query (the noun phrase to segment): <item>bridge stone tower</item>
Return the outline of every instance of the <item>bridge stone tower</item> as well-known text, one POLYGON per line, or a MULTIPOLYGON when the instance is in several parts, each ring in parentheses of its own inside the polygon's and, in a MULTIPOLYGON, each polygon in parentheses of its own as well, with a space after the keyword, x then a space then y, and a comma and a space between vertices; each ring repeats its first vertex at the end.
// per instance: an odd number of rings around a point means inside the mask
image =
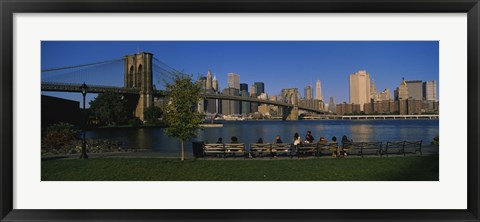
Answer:
POLYGON ((298 110, 298 89, 296 88, 289 88, 287 89, 282 89, 282 96, 283 102, 290 103, 288 104, 293 104, 293 107, 283 107, 283 115, 282 119, 285 120, 298 120, 299 113, 298 110))
POLYGON ((130 55, 124 57, 124 88, 130 88, 139 89, 139 94, 138 101, 134 110, 134 116, 138 118, 143 121, 144 119, 144 111, 149 107, 153 105, 153 93, 152 66, 152 62, 153 54, 146 52, 141 52, 141 53, 130 55))

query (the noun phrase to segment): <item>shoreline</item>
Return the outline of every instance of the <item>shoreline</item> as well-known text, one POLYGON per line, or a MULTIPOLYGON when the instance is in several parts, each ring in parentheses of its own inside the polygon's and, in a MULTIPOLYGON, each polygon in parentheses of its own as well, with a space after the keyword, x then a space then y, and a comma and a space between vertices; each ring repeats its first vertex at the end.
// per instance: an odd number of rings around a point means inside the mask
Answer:
MULTIPOLYGON (((180 158, 181 153, 168 153, 146 149, 130 149, 126 151, 103 152, 97 153, 86 153, 91 158, 134 158, 180 158)), ((439 145, 433 145, 429 144, 427 145, 422 145, 422 155, 418 154, 409 154, 405 156, 420 156, 439 155, 439 145)), ((41 156, 41 160, 44 161, 59 159, 79 159, 81 153, 76 153, 74 154, 65 154, 49 155, 41 156)), ((193 150, 186 150, 185 157, 189 158, 194 158, 193 154, 193 150)), ((201 157, 196 159, 217 160, 215 159, 221 160, 224 158, 214 158, 210 157, 206 158, 201 157)), ((380 156, 372 155, 368 155, 367 158, 372 157, 384 158, 388 156, 385 155, 380 156)), ((403 157, 403 155, 389 154, 389 157, 403 157)), ((313 157, 313 159, 318 158, 322 159, 325 158, 330 158, 330 156, 326 156, 322 157, 313 157)), ((263 159, 268 160, 272 158, 265 157, 263 158, 252 158, 261 160, 263 159)), ((238 160, 245 160, 242 158, 226 158, 229 160, 235 159, 238 160)), ((357 158, 357 156, 350 156, 347 158, 357 158)), ((285 158, 279 158, 281 159, 290 159, 289 157, 285 158)), ((296 157, 292 158, 296 160, 296 157)), ((250 158, 244 159, 246 160, 250 158)))
MULTIPOLYGON (((329 121, 333 120, 350 121, 368 121, 372 120, 376 121, 391 120, 403 120, 407 121, 414 120, 439 120, 439 118, 434 118, 430 119, 426 118, 418 118, 420 119, 412 118, 394 118, 396 119, 390 118, 370 117, 366 118, 362 117, 359 118, 355 117, 344 116, 344 118, 339 117, 339 118, 312 119, 305 119, 291 120, 285 121, 281 119, 258 119, 236 120, 217 120, 212 124, 207 122, 199 125, 220 125, 226 122, 271 122, 284 122, 307 121, 329 121)), ((164 125, 148 125, 132 126, 128 125, 114 126, 90 127, 87 127, 86 130, 99 130, 122 129, 131 129, 154 128, 167 128, 167 125, 163 124, 164 125)))

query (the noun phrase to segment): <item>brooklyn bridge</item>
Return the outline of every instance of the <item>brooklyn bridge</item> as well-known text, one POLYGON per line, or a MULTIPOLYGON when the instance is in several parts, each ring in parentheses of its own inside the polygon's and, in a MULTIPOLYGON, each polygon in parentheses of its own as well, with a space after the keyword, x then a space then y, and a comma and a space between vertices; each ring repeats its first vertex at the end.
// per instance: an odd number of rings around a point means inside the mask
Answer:
MULTIPOLYGON (((151 53, 145 52, 141 52, 136 54, 124 56, 120 58, 106 61, 93 62, 88 64, 72 65, 63 67, 51 68, 42 70, 41 91, 60 92, 81 93, 81 86, 84 82, 88 86, 87 93, 104 93, 109 92, 121 94, 128 98, 133 115, 144 121, 144 111, 149 107, 154 105, 154 99, 168 98, 169 93, 161 88, 164 82, 171 78, 174 73, 182 73, 158 59, 151 53)), ((282 108, 282 120, 298 120, 299 114, 298 110, 303 110, 319 114, 325 114, 325 112, 307 107, 299 106, 298 89, 296 88, 282 89, 281 101, 273 101, 247 97, 218 94, 214 93, 202 92, 201 95, 204 99, 227 100, 233 101, 252 102, 260 104, 265 104, 277 106, 282 108)))

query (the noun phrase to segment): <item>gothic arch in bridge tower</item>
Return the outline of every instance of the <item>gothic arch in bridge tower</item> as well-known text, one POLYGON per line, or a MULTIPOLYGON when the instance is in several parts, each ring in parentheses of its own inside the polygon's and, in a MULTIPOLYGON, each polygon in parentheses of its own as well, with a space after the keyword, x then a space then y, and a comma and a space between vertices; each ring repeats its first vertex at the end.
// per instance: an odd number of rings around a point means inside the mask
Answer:
POLYGON ((282 119, 285 120, 298 120, 298 89, 296 88, 290 88, 288 89, 282 89, 282 100, 286 102, 286 103, 293 104, 293 107, 284 107, 283 110, 283 115, 282 119))
POLYGON ((153 105, 153 93, 152 70, 152 60, 153 54, 145 52, 142 53, 130 55, 124 57, 124 87, 138 89, 139 93, 138 101, 134 105, 133 115, 143 121, 144 119, 144 111, 149 107, 153 105))

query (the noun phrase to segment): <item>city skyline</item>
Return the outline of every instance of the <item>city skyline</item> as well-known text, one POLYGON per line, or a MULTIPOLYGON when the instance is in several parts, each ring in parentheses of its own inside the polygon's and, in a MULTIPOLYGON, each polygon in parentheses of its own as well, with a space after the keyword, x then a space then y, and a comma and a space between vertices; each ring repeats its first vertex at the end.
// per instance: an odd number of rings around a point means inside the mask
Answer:
POLYGON ((52 68, 117 58, 140 51, 149 51, 169 65, 190 74, 195 76, 207 75, 208 69, 217 80, 221 90, 227 86, 227 73, 235 73, 240 75, 240 83, 246 83, 250 86, 257 82, 263 82, 265 86, 265 92, 269 95, 278 95, 283 88, 298 88, 301 93, 306 86, 315 87, 315 81, 321 80, 322 98, 334 97, 335 103, 349 102, 348 87, 348 76, 359 70, 367 70, 380 92, 387 87, 392 91, 399 86, 401 79, 430 81, 434 80, 438 83, 438 42, 434 41, 368 42, 332 42, 328 41, 314 42, 307 41, 295 42, 291 41, 269 42, 250 41, 180 42, 170 41, 148 42, 71 42, 43 41, 42 46, 42 69, 52 68), (99 51, 103 53, 94 53, 99 51))

